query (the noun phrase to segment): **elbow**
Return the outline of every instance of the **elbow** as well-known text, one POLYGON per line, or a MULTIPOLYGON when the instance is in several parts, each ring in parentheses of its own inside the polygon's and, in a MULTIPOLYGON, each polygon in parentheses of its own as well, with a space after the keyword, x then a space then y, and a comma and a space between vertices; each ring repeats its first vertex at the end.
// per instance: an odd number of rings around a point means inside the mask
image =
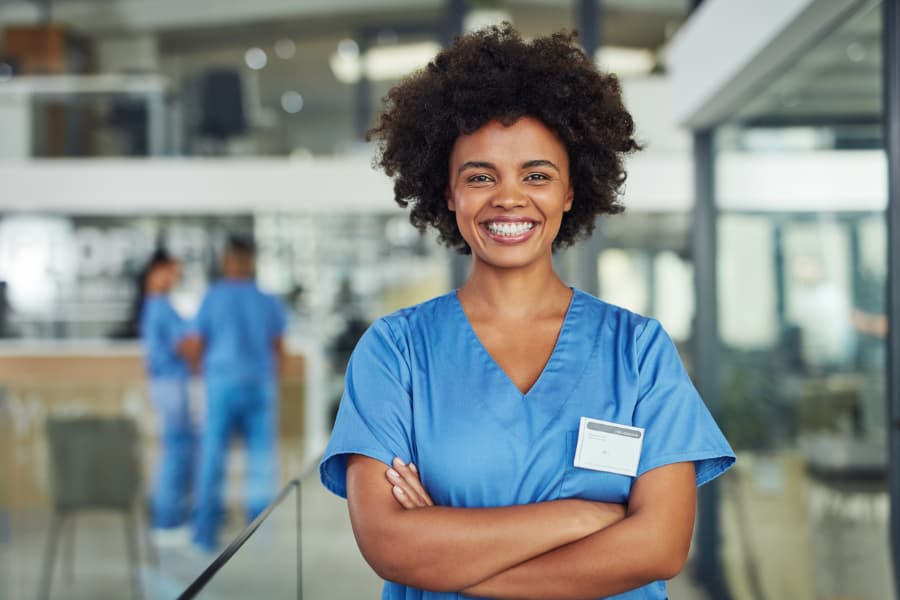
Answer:
POLYGON ((410 544, 408 540, 404 541, 383 532, 380 534, 357 537, 357 542, 363 557, 377 575, 385 580, 433 592, 455 592, 466 587, 465 582, 453 580, 453 574, 441 569, 410 544))
POLYGON ((675 556, 669 558, 661 563, 657 580, 668 580, 677 576, 682 570, 686 562, 686 557, 675 556))
POLYGON ((688 556, 689 544, 666 544, 655 561, 653 580, 668 580, 677 576, 683 569, 687 561, 688 556))

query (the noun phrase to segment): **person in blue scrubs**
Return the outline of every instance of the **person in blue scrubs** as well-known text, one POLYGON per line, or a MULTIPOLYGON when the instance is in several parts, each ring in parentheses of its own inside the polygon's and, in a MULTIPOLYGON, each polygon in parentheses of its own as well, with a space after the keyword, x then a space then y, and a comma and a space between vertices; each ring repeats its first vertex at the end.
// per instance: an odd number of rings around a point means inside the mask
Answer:
POLYGON ((211 552, 217 548, 219 530, 223 517, 222 483, 230 439, 234 435, 242 436, 246 452, 245 512, 248 522, 260 513, 274 497, 278 481, 277 440, 277 388, 278 370, 283 361, 283 337, 286 325, 285 309, 277 298, 260 290, 255 281, 255 247, 251 239, 236 236, 229 238, 223 262, 224 277, 212 286, 206 295, 196 318, 196 328, 202 350, 202 368, 207 394, 207 411, 201 446, 194 541, 199 548, 211 552))
POLYGON ((189 323, 178 314, 171 304, 169 293, 178 281, 180 270, 178 262, 164 250, 156 250, 146 270, 144 289, 145 295, 140 312, 139 327, 145 354, 145 362, 149 380, 149 396, 159 415, 162 433, 161 452, 151 497, 153 527, 159 530, 171 530, 184 525, 190 514, 190 504, 196 441, 196 424, 192 416, 189 393, 190 366, 189 361, 193 354, 189 323))
POLYGON ((552 252, 590 234, 597 216, 621 212, 618 195, 625 178, 623 156, 638 148, 616 78, 599 72, 568 33, 526 42, 507 24, 463 36, 422 70, 391 90, 379 125, 369 134, 379 141, 378 163, 394 178, 395 199, 401 206, 412 205, 411 222, 420 228, 435 226, 442 241, 473 257, 470 276, 460 289, 378 319, 358 343, 347 368, 345 393, 319 470, 325 487, 346 499, 356 540, 366 560, 384 580, 384 599, 507 598, 606 598, 660 600, 667 598, 665 581, 682 570, 690 546, 698 487, 725 472, 736 457, 686 374, 672 341, 657 321, 609 304, 565 284, 553 269, 552 252))

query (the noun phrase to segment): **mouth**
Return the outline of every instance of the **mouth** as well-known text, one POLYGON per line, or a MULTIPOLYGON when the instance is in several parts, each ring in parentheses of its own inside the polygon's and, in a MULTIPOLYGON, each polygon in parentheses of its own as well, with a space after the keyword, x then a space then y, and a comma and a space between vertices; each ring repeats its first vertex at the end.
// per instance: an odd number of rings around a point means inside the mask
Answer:
POLYGON ((518 219, 514 220, 506 219, 498 219, 481 222, 481 227, 492 241, 502 244, 516 244, 521 243, 530 238, 536 229, 539 223, 535 221, 526 219, 518 219))
POLYGON ((532 221, 489 221, 483 224, 485 228, 490 233, 497 236, 513 238, 524 235, 530 231, 535 227, 536 223, 532 221))

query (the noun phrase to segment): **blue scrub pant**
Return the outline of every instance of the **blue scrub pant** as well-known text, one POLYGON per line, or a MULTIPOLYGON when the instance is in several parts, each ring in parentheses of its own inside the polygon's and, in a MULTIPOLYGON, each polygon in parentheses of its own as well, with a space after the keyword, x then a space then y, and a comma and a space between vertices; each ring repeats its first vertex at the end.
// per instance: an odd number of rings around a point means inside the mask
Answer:
POLYGON ((153 526, 157 528, 172 528, 184 524, 190 513, 190 498, 195 460, 196 428, 191 414, 187 378, 152 378, 149 383, 150 398, 159 416, 162 433, 161 438, 161 453, 155 476, 155 481, 151 497, 152 519, 153 526))
POLYGON ((245 380, 223 380, 207 379, 207 407, 196 493, 196 515, 194 541, 199 547, 212 551, 218 546, 218 532, 224 516, 222 488, 225 467, 231 436, 235 434, 242 436, 246 451, 246 476, 245 507, 247 519, 252 520, 272 501, 277 490, 277 400, 274 381, 267 379, 245 380))

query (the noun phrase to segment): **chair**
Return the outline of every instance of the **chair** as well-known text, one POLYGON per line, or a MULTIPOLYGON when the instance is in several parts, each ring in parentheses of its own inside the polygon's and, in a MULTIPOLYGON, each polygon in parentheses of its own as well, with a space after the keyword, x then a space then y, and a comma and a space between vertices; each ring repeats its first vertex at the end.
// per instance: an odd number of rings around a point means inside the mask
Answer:
MULTIPOLYGON (((134 422, 126 418, 79 417, 75 418, 49 418, 46 425, 46 432, 49 448, 53 511, 44 560, 40 599, 49 598, 60 533, 69 520, 69 562, 71 567, 74 524, 69 518, 79 511, 99 509, 121 511, 125 519, 126 546, 132 592, 135 598, 142 598, 142 588, 139 575, 138 532, 136 513, 141 486, 141 468, 138 432, 134 422)), ((155 564, 158 560, 157 553, 147 538, 149 559, 155 564)))

